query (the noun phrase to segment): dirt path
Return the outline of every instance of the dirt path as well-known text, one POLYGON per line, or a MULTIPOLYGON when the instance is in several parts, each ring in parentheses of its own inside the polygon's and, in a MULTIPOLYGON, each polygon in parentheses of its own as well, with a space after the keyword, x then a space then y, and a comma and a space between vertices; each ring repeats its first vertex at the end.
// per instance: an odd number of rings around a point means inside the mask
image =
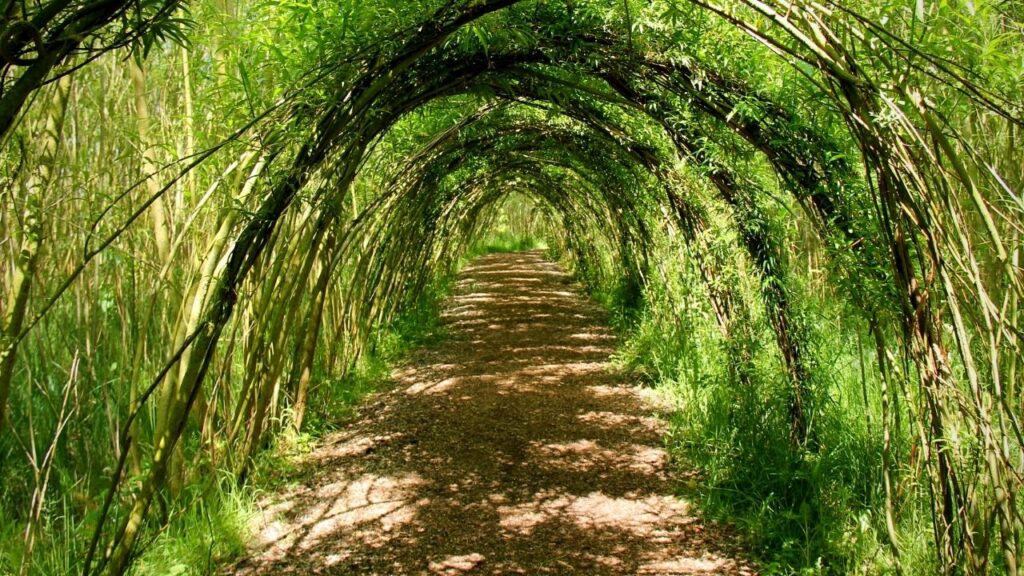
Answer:
POLYGON ((614 372, 608 363, 615 339, 603 323, 601 310, 582 296, 559 266, 545 261, 538 252, 484 256, 464 271, 444 320, 452 336, 439 347, 418 351, 395 376, 397 387, 374 398, 361 410, 362 416, 312 454, 303 484, 275 498, 267 507, 258 530, 260 548, 237 568, 237 574, 608 574, 754 574, 754 569, 731 554, 733 537, 690 516, 686 503, 674 497, 654 408, 628 378, 614 372))

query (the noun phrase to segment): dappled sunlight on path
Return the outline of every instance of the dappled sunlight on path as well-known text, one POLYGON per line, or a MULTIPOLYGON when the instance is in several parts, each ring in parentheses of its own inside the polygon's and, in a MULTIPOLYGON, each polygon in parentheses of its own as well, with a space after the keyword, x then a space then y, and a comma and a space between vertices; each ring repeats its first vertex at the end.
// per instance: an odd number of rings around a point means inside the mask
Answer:
POLYGON ((544 261, 538 252, 484 256, 464 271, 443 321, 452 335, 442 346, 417 352, 394 375, 396 388, 372 399, 345 431, 328 438, 308 459, 300 484, 268 501, 257 527, 258 545, 252 556, 234 568, 237 575, 302 574, 641 574, 658 575, 755 574, 751 565, 737 558, 733 538, 722 528, 706 526, 693 516, 687 503, 674 497, 661 440, 662 427, 638 386, 607 363, 616 341, 604 324, 601 310, 583 297, 559 266, 544 261))

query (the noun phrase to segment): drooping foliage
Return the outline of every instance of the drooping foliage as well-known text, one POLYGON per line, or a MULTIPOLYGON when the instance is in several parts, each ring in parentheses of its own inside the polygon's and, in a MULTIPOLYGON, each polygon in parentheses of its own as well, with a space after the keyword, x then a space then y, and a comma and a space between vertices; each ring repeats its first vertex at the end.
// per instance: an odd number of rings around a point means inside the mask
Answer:
POLYGON ((681 464, 701 471, 697 491, 707 510, 748 528, 749 544, 779 571, 1019 574, 1024 553, 1024 447, 1020 333, 1022 185, 1023 10, 1014 2, 871 2, 744 0, 442 0, 415 2, 11 2, 0 3, 0 151, 3 317, 0 357, 0 569, 29 574, 161 571, 159 544, 187 532, 198 506, 228 516, 225 493, 241 494, 273 442, 322 429, 365 382, 367 368, 423 327, 461 260, 499 233, 523 242, 541 238, 611 310, 626 340, 620 359, 678 404, 670 441, 681 464))

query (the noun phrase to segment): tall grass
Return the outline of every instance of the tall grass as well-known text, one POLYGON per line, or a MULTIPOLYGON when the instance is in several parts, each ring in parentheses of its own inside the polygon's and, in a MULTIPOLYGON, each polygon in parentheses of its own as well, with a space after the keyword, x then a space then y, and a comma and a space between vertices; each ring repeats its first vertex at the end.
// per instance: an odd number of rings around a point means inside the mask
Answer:
POLYGON ((476 243, 470 249, 468 255, 470 257, 495 253, 507 253, 531 250, 545 249, 548 247, 546 242, 540 239, 526 236, 522 236, 507 232, 487 236, 476 243))
MULTIPOLYGON (((841 574, 894 572, 894 564, 885 538, 881 417, 877 373, 861 327, 843 322, 841 313, 821 300, 804 295, 804 312, 829 329, 818 330, 813 341, 815 400, 810 426, 819 443, 815 450, 793 447, 788 416, 790 390, 777 349, 771 345, 770 327, 752 305, 743 331, 726 340, 706 307, 706 294, 690 263, 672 264, 668 282, 656 282, 646 287, 643 309, 634 311, 634 321, 618 325, 624 339, 616 361, 645 380, 672 406, 666 443, 680 478, 679 494, 699 505, 705 514, 736 527, 766 574, 841 574), (737 372, 738 358, 748 359, 742 379, 737 372)), ((914 574, 935 573, 927 495, 919 486, 907 485, 901 500, 900 533, 909 536, 902 544, 904 570, 914 574)), ((601 295, 601 300, 614 314, 623 315, 613 289, 601 295)), ((673 253, 664 248, 658 258, 667 263, 673 253)), ((907 441, 905 428, 896 442, 907 441)))
MULTIPOLYGON (((407 303, 393 322, 375 328, 369 346, 342 375, 328 373, 325 366, 319 366, 306 422, 301 433, 286 425, 256 457, 244 484, 239 484, 230 467, 219 469, 175 495, 167 494, 161 508, 170 512, 152 517, 130 573, 137 576, 210 576, 245 552, 250 536, 250 522, 257 508, 256 499, 285 481, 322 436, 337 429, 353 416, 360 402, 387 383, 392 368, 413 347, 440 341, 445 336, 439 321, 441 308, 451 289, 453 274, 439 276, 418 298, 407 303)), ((50 501, 43 516, 48 520, 40 527, 30 574, 41 576, 79 573, 86 543, 81 535, 90 533, 97 514, 95 507, 82 521, 72 512, 80 503, 74 501, 77 491, 62 491, 57 498, 50 501)), ((21 561, 24 525, 4 507, 0 507, 0 575, 16 574, 21 561)), ((100 445, 107 430, 96 427, 98 437, 88 441, 100 445)), ((15 482, 5 481, 3 487, 17 486, 15 482)), ((289 419, 289 410, 284 410, 281 419, 289 419)))

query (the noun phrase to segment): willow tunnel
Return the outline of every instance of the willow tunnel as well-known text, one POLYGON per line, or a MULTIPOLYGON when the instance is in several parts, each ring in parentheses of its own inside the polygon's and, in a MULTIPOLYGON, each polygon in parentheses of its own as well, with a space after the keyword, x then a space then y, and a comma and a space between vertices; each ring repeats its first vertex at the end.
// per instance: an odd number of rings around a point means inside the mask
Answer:
MULTIPOLYGON (((25 523, 20 569, 28 572, 48 490, 77 495, 62 523, 80 527, 77 572, 125 574, 149 533, 172 521, 175 504, 203 472, 218 470, 245 484, 259 455, 281 434, 309 427, 307 413, 381 347, 380 335, 437 291, 465 255, 515 204, 528 228, 617 314, 651 380, 687 381, 707 419, 702 432, 723 442, 732 458, 765 472, 763 492, 733 482, 822 542, 828 571, 843 572, 859 544, 837 544, 854 527, 885 552, 861 563, 879 571, 1020 574, 1024 528, 1020 322, 1021 128, 1020 75, 987 69, 990 52, 968 42, 952 56, 929 42, 951 32, 962 7, 799 2, 452 0, 366 7, 352 1, 301 8, 195 5, 193 26, 234 14, 232 31, 189 47, 187 2, 6 4, 0 46, 3 63, 0 122, 3 133, 5 266, 0 412, 4 464, 24 451, 36 404, 50 403, 53 454, 73 461, 48 488, 55 456, 7 467, 33 474, 37 484, 4 497, 33 504, 4 522, 25 523), (111 107, 102 80, 130 48, 137 121, 132 141, 106 132, 111 107), (107 422, 65 411, 74 385, 32 384, 55 365, 81 361, 96 384, 114 389, 95 403, 107 422), (185 66, 184 96, 169 90, 155 108, 157 135, 151 133, 144 59, 150 52, 185 66), (239 97, 201 119, 192 101, 190 65, 208 72, 211 87, 239 97), (96 171, 133 151, 140 158, 117 180, 77 179, 70 170, 96 171), (844 506, 856 506, 862 515, 836 518, 844 506), (86 327, 58 338, 61 323, 86 327), (844 449, 858 465, 836 464, 844 449), (102 428, 93 444, 77 438, 102 428)), ((1006 53, 1021 55, 1019 8, 996 2, 962 22, 962 33, 1003 38, 1006 53)))

